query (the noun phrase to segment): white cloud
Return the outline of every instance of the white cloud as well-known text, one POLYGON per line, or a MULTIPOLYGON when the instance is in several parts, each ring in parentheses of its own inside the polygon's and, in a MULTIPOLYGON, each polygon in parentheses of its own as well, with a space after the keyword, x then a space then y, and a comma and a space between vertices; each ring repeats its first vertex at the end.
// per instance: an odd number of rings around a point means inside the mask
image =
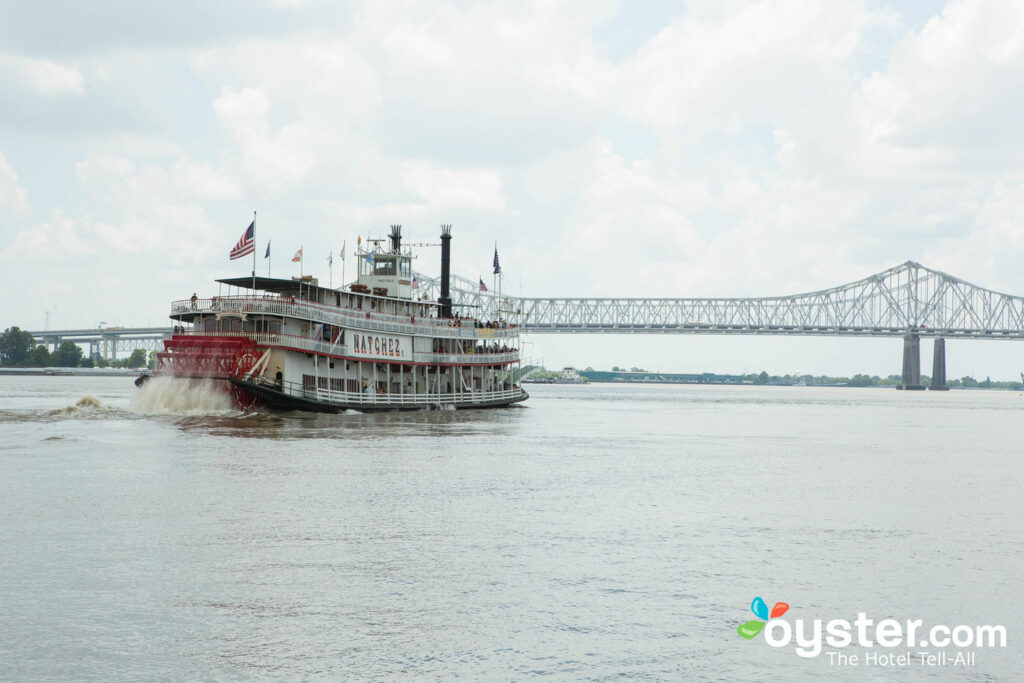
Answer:
POLYGON ((215 111, 240 147, 241 156, 238 162, 239 171, 264 188, 277 189, 290 182, 300 181, 308 176, 314 165, 313 147, 315 140, 309 125, 301 122, 283 125, 276 133, 271 130, 268 116, 272 106, 270 99, 266 92, 260 88, 246 87, 238 91, 226 86, 213 105, 215 111))
POLYGON ((500 211, 505 208, 505 202, 502 192, 502 182, 500 176, 492 170, 485 169, 469 170, 454 170, 439 168, 429 163, 417 162, 408 162, 403 165, 406 185, 433 207, 441 209, 460 208, 500 211))
POLYGON ((23 262, 64 262, 80 259, 96 253, 96 249, 80 224, 74 219, 57 210, 53 214, 51 219, 31 228, 19 232, 3 252, 3 260, 23 262))
POLYGON ((0 211, 6 211, 16 214, 24 214, 28 212, 28 205, 27 192, 20 186, 18 175, 4 155, 0 150, 0 211))
POLYGON ((39 94, 48 96, 66 94, 82 94, 85 90, 85 77, 79 68, 50 59, 7 54, 0 56, 0 75, 6 72, 8 76, 20 81, 39 94))

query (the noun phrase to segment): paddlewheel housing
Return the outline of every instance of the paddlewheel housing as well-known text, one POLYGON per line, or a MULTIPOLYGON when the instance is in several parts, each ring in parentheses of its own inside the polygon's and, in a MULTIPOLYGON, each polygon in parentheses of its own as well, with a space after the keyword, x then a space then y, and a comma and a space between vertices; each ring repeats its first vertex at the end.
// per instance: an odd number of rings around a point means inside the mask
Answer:
POLYGON ((164 350, 157 353, 157 364, 156 375, 197 379, 225 380, 225 390, 229 392, 237 408, 246 410, 258 407, 260 401, 229 381, 244 377, 258 361, 263 351, 250 339, 243 337, 176 335, 164 342, 164 350))

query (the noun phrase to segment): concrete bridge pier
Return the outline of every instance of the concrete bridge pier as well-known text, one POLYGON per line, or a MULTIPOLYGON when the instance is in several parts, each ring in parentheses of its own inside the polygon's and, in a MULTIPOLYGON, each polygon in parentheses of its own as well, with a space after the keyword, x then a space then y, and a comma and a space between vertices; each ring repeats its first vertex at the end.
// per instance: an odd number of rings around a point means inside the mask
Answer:
POLYGON ((930 389, 944 391, 949 390, 946 380, 945 345, 945 339, 937 337, 934 341, 933 369, 930 389))
POLYGON ((912 334, 908 334, 904 336, 904 348, 902 378, 901 382, 896 389, 905 390, 924 390, 925 386, 921 384, 920 371, 920 350, 919 345, 920 339, 918 335, 912 334))

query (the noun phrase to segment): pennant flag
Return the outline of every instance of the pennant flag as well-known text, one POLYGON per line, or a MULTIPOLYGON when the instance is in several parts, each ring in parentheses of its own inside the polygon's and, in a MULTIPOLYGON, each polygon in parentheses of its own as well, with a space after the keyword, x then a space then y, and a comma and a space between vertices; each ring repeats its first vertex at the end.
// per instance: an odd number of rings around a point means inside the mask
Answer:
POLYGON ((268 240, 265 256, 264 258, 266 259, 270 257, 270 240, 268 240))
POLYGON ((501 273, 501 270, 499 262, 499 258, 496 246, 495 244, 495 248, 493 262, 493 274, 497 275, 501 273))
POLYGON ((242 236, 230 252, 229 257, 232 260, 254 253, 255 248, 254 235, 254 220, 248 227, 242 236))
POLYGON ((483 292, 487 292, 489 290, 488 289, 481 276, 479 283, 479 291, 483 292))
POLYGON ((291 260, 293 262, 300 262, 302 259, 302 254, 303 250, 300 246, 300 248, 295 254, 291 260))
POLYGON ((415 290, 419 288, 419 283, 416 277, 414 276, 412 280, 411 287, 412 290, 415 290))
POLYGON ((346 246, 344 240, 343 242, 343 246, 340 252, 340 256, 343 260, 345 258, 345 254, 346 246))

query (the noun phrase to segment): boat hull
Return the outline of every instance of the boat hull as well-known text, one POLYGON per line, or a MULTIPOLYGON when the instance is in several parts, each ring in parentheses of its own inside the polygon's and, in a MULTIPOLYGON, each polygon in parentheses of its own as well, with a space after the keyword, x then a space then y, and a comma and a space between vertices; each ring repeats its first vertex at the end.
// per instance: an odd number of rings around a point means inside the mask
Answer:
POLYGON ((421 401, 405 403, 379 403, 372 401, 348 402, 329 402, 286 393, 267 383, 255 382, 237 378, 227 378, 237 390, 247 394, 262 407, 275 410, 294 410, 327 413, 335 413, 351 410, 362 412, 389 412, 451 407, 457 409, 495 408, 504 407, 527 400, 529 396, 525 390, 512 397, 489 400, 432 400, 428 398, 421 401))

